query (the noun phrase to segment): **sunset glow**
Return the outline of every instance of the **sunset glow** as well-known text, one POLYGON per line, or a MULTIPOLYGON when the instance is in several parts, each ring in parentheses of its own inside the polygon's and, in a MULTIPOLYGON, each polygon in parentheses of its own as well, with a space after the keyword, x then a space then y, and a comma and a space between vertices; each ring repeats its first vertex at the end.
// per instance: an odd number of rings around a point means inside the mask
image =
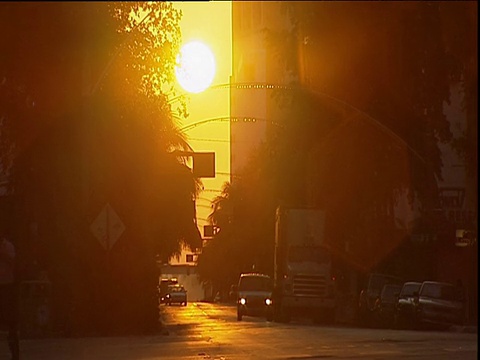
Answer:
MULTIPOLYGON (((216 85, 229 83, 232 72, 231 1, 211 1, 209 2, 174 2, 174 7, 182 11, 182 17, 180 23, 183 46, 193 43, 198 42, 204 45, 212 55, 215 66, 212 78, 204 90, 197 92, 192 92, 181 84, 177 74, 177 93, 185 95, 189 116, 181 120, 180 126, 193 150, 197 152, 215 152, 215 178, 201 178, 203 188, 196 202, 196 216, 199 230, 203 233, 203 226, 208 224, 207 218, 211 211, 211 200, 220 193, 223 184, 230 179, 230 122, 225 120, 230 118, 230 89, 226 87, 220 87, 216 85)), ((179 257, 180 263, 185 261, 185 254, 179 257)), ((173 264, 177 259, 171 259, 173 264)))
POLYGON ((191 93, 198 93, 203 91, 209 87, 215 75, 215 59, 210 49, 204 44, 198 41, 192 41, 182 46, 180 53, 177 57, 177 65, 175 68, 175 72, 177 80, 183 89, 191 93))

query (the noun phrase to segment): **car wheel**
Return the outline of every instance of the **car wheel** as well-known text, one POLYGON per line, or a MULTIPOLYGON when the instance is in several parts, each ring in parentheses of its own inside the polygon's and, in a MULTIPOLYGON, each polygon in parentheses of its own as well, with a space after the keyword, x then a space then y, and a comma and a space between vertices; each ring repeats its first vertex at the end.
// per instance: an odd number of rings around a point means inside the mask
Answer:
POLYGON ((185 306, 187 306, 187 302, 186 301, 182 304, 185 306))

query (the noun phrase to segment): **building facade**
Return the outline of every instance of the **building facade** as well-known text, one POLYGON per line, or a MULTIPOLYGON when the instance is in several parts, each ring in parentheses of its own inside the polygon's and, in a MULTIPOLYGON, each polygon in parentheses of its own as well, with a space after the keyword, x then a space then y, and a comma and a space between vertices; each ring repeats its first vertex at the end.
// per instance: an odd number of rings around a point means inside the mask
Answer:
MULTIPOLYGON (((411 280, 441 280, 455 283, 461 279, 469 294, 469 319, 475 321, 477 314, 478 269, 476 236, 478 211, 476 175, 468 175, 463 161, 449 143, 440 143, 442 166, 442 179, 437 179, 440 195, 440 208, 436 209, 436 224, 428 230, 416 228, 420 213, 418 201, 410 204, 405 193, 394 207, 392 218, 397 220, 397 230, 405 233, 403 243, 398 246, 401 250, 392 249, 392 256, 404 257, 398 264, 409 260, 425 262, 425 266, 406 276, 417 277, 411 280), (463 239, 465 233, 470 234, 473 239, 463 239)), ((231 127, 231 165, 233 176, 239 172, 248 160, 250 154, 261 143, 280 110, 271 96, 268 85, 287 85, 290 78, 281 59, 277 58, 265 42, 266 30, 274 30, 280 33, 292 27, 280 2, 234 2, 232 4, 233 48, 233 70, 232 83, 240 86, 232 88, 231 109, 233 121, 231 127)), ((314 83, 323 88, 324 84, 332 83, 337 73, 339 78, 331 90, 348 87, 348 83, 354 80, 354 74, 341 73, 347 60, 342 46, 327 40, 322 50, 310 44, 307 36, 297 47, 298 81, 306 87, 314 83)), ((458 138, 467 129, 465 111, 462 107, 463 94, 460 85, 453 83, 450 88, 451 102, 444 105, 444 113, 450 125, 454 138, 458 138)), ((387 7, 367 9, 378 18, 379 24, 388 24, 387 7)), ((387 60, 389 56, 400 62, 401 49, 387 49, 379 50, 377 55, 387 60)), ((386 34, 377 32, 377 40, 385 42, 386 34)), ((407 13, 416 10, 415 6, 406 6, 402 9, 407 13)), ((361 103, 363 96, 368 96, 367 91, 354 99, 361 103)), ((359 44, 352 45, 353 51, 362 51, 359 44)), ((387 74, 389 68, 376 69, 387 74)), ((396 28, 398 38, 404 35, 396 28)), ((395 259, 389 257, 386 261, 394 263, 395 259)), ((354 292, 360 290, 353 285, 354 292)))

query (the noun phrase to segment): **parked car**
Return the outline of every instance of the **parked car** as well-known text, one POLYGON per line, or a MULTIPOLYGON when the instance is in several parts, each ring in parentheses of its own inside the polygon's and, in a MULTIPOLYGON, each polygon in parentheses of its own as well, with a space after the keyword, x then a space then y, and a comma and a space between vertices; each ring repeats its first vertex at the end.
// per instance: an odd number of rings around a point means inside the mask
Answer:
POLYGON ((400 292, 396 306, 395 313, 395 326, 398 328, 409 328, 414 326, 415 317, 415 313, 414 294, 419 292, 422 282, 406 282, 403 286, 400 292))
POLYGON ((388 284, 392 284, 403 285, 404 281, 397 277, 389 275, 376 273, 369 274, 367 285, 360 293, 359 297, 358 310, 357 316, 359 321, 361 325, 367 325, 371 324, 373 319, 374 319, 373 314, 374 305, 380 294, 384 285, 388 284))
POLYGON ((176 303, 186 306, 187 304, 187 292, 184 288, 184 287, 178 284, 175 285, 171 286, 170 286, 168 292, 165 297, 165 302, 168 306, 169 305, 176 303))
POLYGON ((422 284, 418 293, 415 293, 414 301, 415 305, 415 322, 417 327, 422 327, 426 325, 433 325, 445 327, 453 325, 462 325, 464 318, 464 303, 455 286, 449 283, 430 281, 425 281, 422 284))
POLYGON ((170 286, 178 284, 178 282, 177 278, 163 278, 159 280, 159 285, 157 286, 158 292, 158 299, 160 304, 164 304, 166 301, 166 295, 168 294, 169 288, 170 286))
POLYGON ((255 316, 265 316, 268 321, 273 321, 273 310, 272 299, 273 283, 271 279, 268 275, 256 273, 243 273, 240 277, 237 289, 237 320, 241 321, 244 315, 255 316))
POLYGON ((403 286, 396 284, 387 284, 384 285, 380 294, 376 301, 373 309, 373 313, 374 319, 376 324, 383 327, 392 327, 394 324, 395 314, 395 310, 397 302, 398 297, 403 286))

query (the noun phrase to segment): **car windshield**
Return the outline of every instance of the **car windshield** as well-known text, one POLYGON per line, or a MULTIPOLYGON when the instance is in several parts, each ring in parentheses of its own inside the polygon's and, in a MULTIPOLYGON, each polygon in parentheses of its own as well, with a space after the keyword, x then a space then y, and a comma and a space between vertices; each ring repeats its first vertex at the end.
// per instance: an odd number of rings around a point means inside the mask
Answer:
POLYGON ((383 287, 382 294, 381 293, 382 298, 387 299, 394 299, 396 295, 398 295, 401 289, 401 286, 393 285, 387 285, 383 287))
POLYGON ((413 296, 414 292, 418 292, 421 286, 421 284, 405 284, 402 289, 401 292, 400 296, 413 296))
POLYGON ((422 286, 420 295, 425 297, 437 299, 450 300, 456 300, 456 294, 455 289, 453 285, 445 284, 427 283, 422 286))
POLYGON ((241 278, 240 283, 238 289, 242 291, 272 291, 272 282, 269 277, 257 276, 245 276, 241 278))

